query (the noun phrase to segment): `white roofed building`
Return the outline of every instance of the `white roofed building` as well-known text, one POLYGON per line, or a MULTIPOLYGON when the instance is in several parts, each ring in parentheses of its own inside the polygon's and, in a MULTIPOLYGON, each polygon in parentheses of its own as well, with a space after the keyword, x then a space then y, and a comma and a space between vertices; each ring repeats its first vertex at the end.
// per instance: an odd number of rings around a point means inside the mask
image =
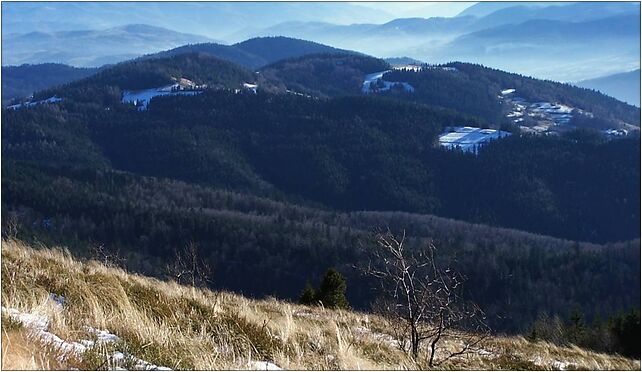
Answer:
POLYGON ((466 127, 458 127, 450 128, 439 137, 439 142, 440 146, 450 149, 460 149, 465 152, 471 152, 477 154, 481 146, 493 140, 509 136, 512 133, 493 129, 486 129, 464 126, 466 127))

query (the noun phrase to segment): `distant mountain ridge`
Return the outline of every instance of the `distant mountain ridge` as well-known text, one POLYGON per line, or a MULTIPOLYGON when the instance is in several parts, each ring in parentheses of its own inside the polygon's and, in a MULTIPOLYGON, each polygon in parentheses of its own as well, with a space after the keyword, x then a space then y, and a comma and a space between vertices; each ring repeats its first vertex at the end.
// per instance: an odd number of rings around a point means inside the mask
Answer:
POLYGON ((25 97, 38 91, 54 86, 63 84, 92 75, 99 70, 95 68, 78 68, 62 64, 46 63, 48 64, 12 66, 2 66, 2 105, 6 104, 10 100, 16 98, 25 97))
MULTIPOLYGON (((253 38, 233 45, 225 45, 214 43, 191 44, 138 58, 136 60, 160 59, 189 54, 202 54, 231 62, 249 69, 256 69, 283 59, 300 57, 309 54, 329 53, 338 54, 352 54, 356 55, 360 53, 339 49, 308 41, 282 37, 253 38)), ((100 70, 96 68, 81 68, 60 64, 35 64, 37 65, 2 66, 2 72, 5 79, 2 84, 3 92, 2 101, 4 105, 14 98, 25 97, 35 92, 71 82, 94 74, 100 70)), ((127 29, 137 29, 141 26, 131 25, 127 29)), ((252 80, 251 76, 246 80, 252 80)))
POLYGON ((640 107, 640 68, 632 71, 581 81, 575 84, 581 87, 597 90, 603 93, 635 106, 640 107))
POLYGON ((78 67, 97 67, 107 64, 115 63, 137 57, 144 54, 192 43, 210 42, 214 40, 198 35, 182 33, 163 28, 141 24, 131 24, 100 30, 89 30, 63 31, 47 33, 43 32, 31 32, 23 34, 3 35, 3 65, 10 65, 49 63, 61 63, 78 67))
POLYGON ((226 39, 228 35, 249 27, 265 28, 280 22, 296 20, 305 21, 317 20, 342 24, 361 22, 384 22, 394 17, 384 11, 368 7, 357 3, 339 2, 314 2, 301 4, 296 2, 194 2, 187 3, 175 2, 78 2, 74 3, 50 2, 44 6, 41 2, 3 4, 3 34, 16 33, 69 31, 85 29, 106 29, 123 25, 144 23, 152 26, 170 29, 179 29, 185 33, 201 34, 214 39, 226 39))
POLYGON ((381 24, 361 24, 341 25, 318 22, 285 22, 244 36, 280 35, 301 38, 381 57, 402 55, 434 63, 446 63, 454 60, 480 63, 500 69, 558 81, 576 81, 593 76, 605 75, 639 66, 639 28, 640 4, 617 2, 564 3, 534 3, 511 2, 507 3, 479 3, 478 7, 490 7, 487 12, 462 12, 458 17, 406 18, 397 19, 381 24), (620 39, 604 41, 608 37, 620 39))
POLYGON ((341 54, 359 54, 361 53, 336 48, 310 41, 286 37, 279 36, 277 37, 261 37, 251 39, 231 45, 224 45, 213 43, 207 43, 187 45, 142 57, 143 59, 158 58, 187 53, 202 53, 233 62, 251 69, 256 69, 283 59, 299 57, 310 54, 328 53, 341 54))
MULTIPOLYGON (((459 17, 464 16, 468 16, 483 17, 490 14, 503 9, 518 6, 541 7, 547 6, 552 3, 535 2, 529 1, 498 1, 494 2, 479 2, 465 9, 457 15, 459 17)), ((564 3, 560 2, 558 5, 569 4, 571 3, 564 3)))
POLYGON ((583 22, 616 16, 627 15, 639 15, 639 6, 633 3, 619 2, 581 3, 539 3, 542 4, 555 4, 546 6, 534 6, 529 3, 524 3, 511 7, 503 8, 496 11, 481 18, 475 23, 474 28, 478 30, 491 27, 496 27, 505 24, 519 24, 531 20, 550 20, 570 22, 583 22))
MULTIPOLYGON (((238 41, 256 37, 282 36, 306 40, 379 57, 405 56, 434 63, 457 61, 472 62, 542 78, 563 81, 577 81, 639 67, 639 27, 640 7, 638 3, 616 2, 545 3, 537 2, 486 2, 471 6, 455 17, 401 18, 383 21, 376 15, 351 18, 358 21, 346 21, 345 15, 364 10, 359 7, 330 4, 260 4, 255 7, 227 3, 194 5, 199 11, 166 4, 148 6, 153 17, 148 17, 151 26, 140 25, 143 16, 134 13, 138 6, 132 3, 118 6, 108 4, 74 5, 69 8, 79 15, 75 21, 82 24, 89 13, 99 12, 134 21, 133 25, 114 27, 109 19, 95 24, 103 31, 79 31, 45 32, 49 27, 23 27, 14 23, 3 24, 5 47, 5 64, 56 62, 79 66, 97 66, 121 61, 188 45, 175 53, 187 51, 208 53, 253 68, 261 67, 280 58, 296 57, 297 53, 256 58, 256 51, 228 47, 227 43, 192 34, 184 34, 156 28, 160 25, 219 37, 229 41, 238 41), (161 10, 166 8, 191 20, 189 24, 170 22, 161 10), (225 15, 216 26, 204 21, 214 14, 225 15), (129 9, 134 14, 124 14, 123 9, 129 9), (619 38, 612 42, 606 36, 619 38), (200 45, 213 42, 221 45, 200 45), (229 26, 221 31, 222 23, 229 26)), ((6 14, 20 16, 32 5, 24 5, 24 9, 17 6, 6 14)), ((34 17, 47 24, 41 11, 35 11, 34 17)), ((51 15, 63 11, 54 6, 51 15)), ((314 52, 337 52, 315 48, 314 52)))
POLYGON ((429 55, 436 62, 449 62, 455 56, 460 60, 482 64, 503 70, 514 71, 536 77, 560 81, 577 81, 587 74, 603 75, 639 66, 640 40, 640 15, 625 14, 580 22, 572 22, 556 20, 534 19, 515 25, 509 24, 465 34, 439 46, 429 43, 413 49, 408 55, 414 58, 429 55))

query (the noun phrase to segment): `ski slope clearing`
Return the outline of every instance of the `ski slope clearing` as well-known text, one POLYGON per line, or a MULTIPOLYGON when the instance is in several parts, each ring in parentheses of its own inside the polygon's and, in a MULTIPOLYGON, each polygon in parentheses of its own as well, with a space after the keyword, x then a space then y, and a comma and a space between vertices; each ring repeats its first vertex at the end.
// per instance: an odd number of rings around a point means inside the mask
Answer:
POLYGON ((28 102, 12 105, 11 105, 6 108, 15 110, 27 107, 31 107, 43 104, 52 104, 57 103, 62 101, 62 98, 56 97, 58 96, 54 96, 43 100, 28 102))
POLYGON ((124 91, 122 101, 124 103, 133 103, 140 111, 146 110, 151 99, 158 96, 175 95, 196 95, 202 93, 202 90, 180 90, 180 85, 178 84, 166 85, 168 86, 135 91, 124 91))
POLYGON ((413 93, 415 90, 413 86, 406 82, 393 82, 387 81, 383 79, 384 74, 392 70, 386 70, 384 71, 376 72, 365 76, 362 87, 362 93, 367 94, 371 93, 375 93, 389 90, 396 86, 400 86, 407 92, 413 93))

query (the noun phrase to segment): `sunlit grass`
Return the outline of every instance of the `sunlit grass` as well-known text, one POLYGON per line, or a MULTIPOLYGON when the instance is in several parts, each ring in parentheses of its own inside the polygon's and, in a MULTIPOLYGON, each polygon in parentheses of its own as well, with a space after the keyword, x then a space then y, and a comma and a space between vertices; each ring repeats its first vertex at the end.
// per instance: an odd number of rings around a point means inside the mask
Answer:
MULTIPOLYGON (((79 262, 63 249, 35 249, 18 241, 7 240, 2 243, 2 305, 22 312, 47 315, 50 320, 49 331, 68 341, 90 339, 85 326, 108 330, 121 338, 119 342, 90 349, 78 358, 58 362, 57 350, 39 347, 37 341, 29 338, 23 326, 3 315, 3 341, 7 331, 15 347, 3 348, 3 368, 48 369, 62 367, 74 367, 84 369, 103 369, 111 366, 107 356, 117 350, 157 365, 177 369, 247 369, 250 361, 269 361, 285 369, 427 369, 425 361, 411 359, 392 342, 390 325, 379 317, 359 312, 302 306, 273 299, 253 300, 231 293, 198 289, 128 273, 118 268, 106 267, 96 262, 79 262), (51 292, 65 297, 62 309, 50 299, 51 292), (38 358, 27 358, 30 352, 38 358)), ((611 369, 639 369, 639 363, 623 358, 591 352, 577 348, 565 348, 546 343, 531 343, 520 337, 492 337, 483 346, 485 353, 468 355, 441 365, 445 369, 555 369, 555 361, 567 363, 567 368, 611 369)), ((444 347, 454 348, 458 340, 445 340, 444 347)), ((131 361, 124 360, 124 367, 133 367, 131 361)))

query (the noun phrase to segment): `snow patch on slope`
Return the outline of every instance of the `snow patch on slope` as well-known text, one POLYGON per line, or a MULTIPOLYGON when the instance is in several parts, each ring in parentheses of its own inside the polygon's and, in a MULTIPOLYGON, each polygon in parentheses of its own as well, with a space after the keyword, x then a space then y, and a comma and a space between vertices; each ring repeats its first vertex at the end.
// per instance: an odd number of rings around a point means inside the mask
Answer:
POLYGON ((12 109, 15 110, 20 109, 24 107, 31 107, 42 104, 50 104, 57 103, 62 101, 62 98, 56 97, 58 96, 54 96, 44 100, 29 102, 22 103, 13 105, 7 106, 8 109, 12 109))
MULTIPOLYGON (((29 336, 53 347, 61 353, 57 357, 58 362, 63 362, 71 357, 82 358, 83 354, 90 349, 100 344, 115 344, 121 340, 118 336, 106 330, 102 330, 87 326, 85 330, 96 337, 96 340, 65 341, 55 334, 49 331, 50 320, 48 315, 22 312, 16 309, 2 306, 0 310, 14 321, 20 323, 29 330, 29 336)), ((121 364, 126 360, 133 361, 134 369, 139 370, 171 370, 170 368, 156 365, 126 353, 116 351, 107 358, 116 365, 121 364)), ((50 298, 56 305, 58 311, 62 311, 64 307, 65 298, 62 296, 51 293, 50 298)))
POLYGON ((135 91, 124 91, 122 99, 122 103, 132 103, 138 107, 140 111, 146 110, 151 99, 158 96, 173 95, 196 95, 203 92, 200 90, 180 90, 180 84, 173 84, 167 86, 135 91))
POLYGON ((384 71, 376 72, 365 76, 364 81, 362 85, 362 93, 366 94, 373 93, 390 90, 395 86, 398 85, 402 86, 404 90, 411 93, 415 90, 413 86, 406 82, 392 82, 383 80, 383 75, 392 70, 386 70, 384 71))
POLYGON ((248 368, 252 370, 261 370, 268 371, 283 370, 275 364, 271 362, 265 361, 249 361, 248 364, 248 368))

